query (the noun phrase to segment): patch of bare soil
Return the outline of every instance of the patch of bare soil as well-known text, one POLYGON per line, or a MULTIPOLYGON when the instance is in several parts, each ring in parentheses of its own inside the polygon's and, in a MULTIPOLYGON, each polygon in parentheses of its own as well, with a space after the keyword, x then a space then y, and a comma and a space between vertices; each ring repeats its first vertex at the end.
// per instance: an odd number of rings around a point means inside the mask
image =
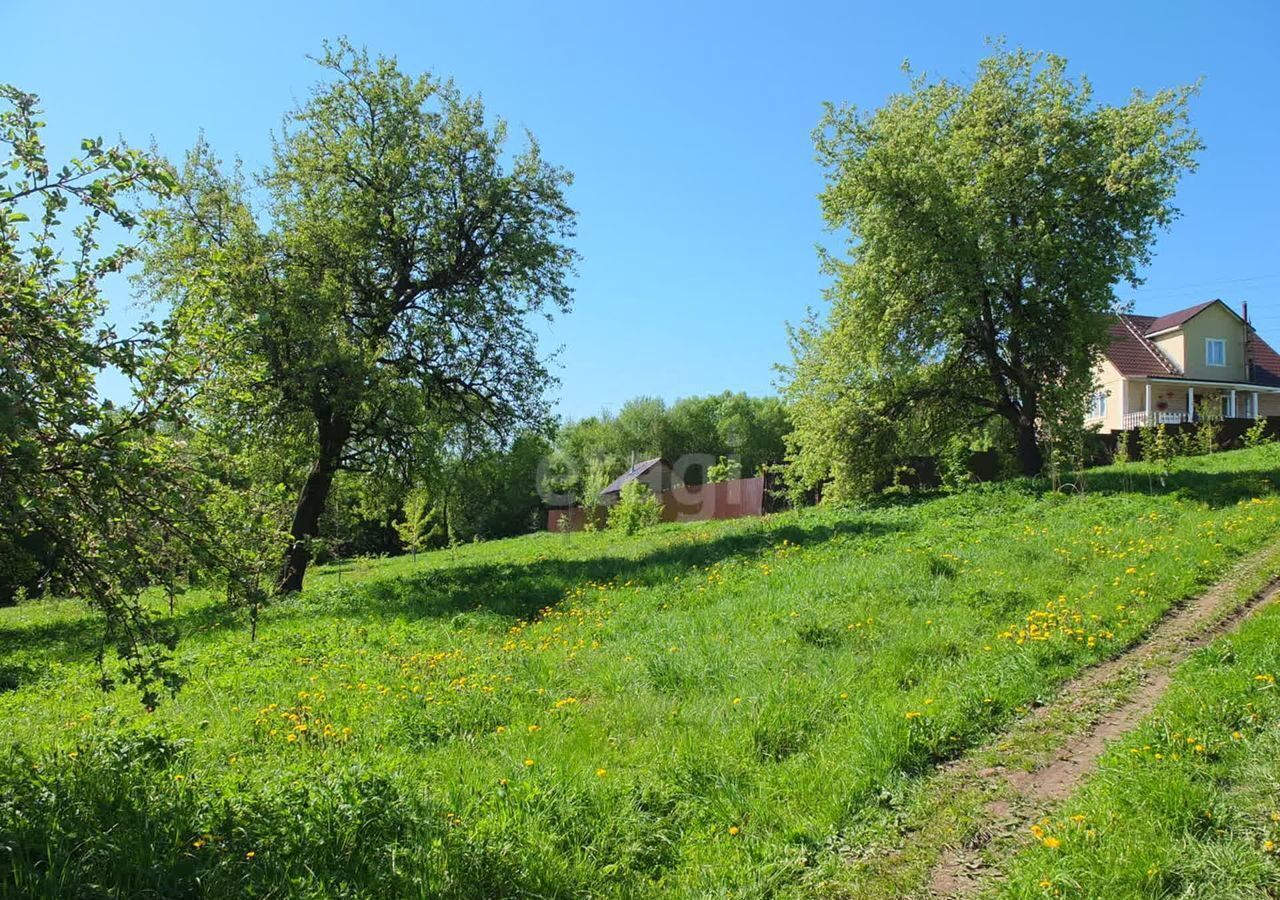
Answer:
MULTIPOLYGON (((986 821, 964 845, 947 849, 929 874, 927 883, 930 896, 952 898, 973 896, 997 875, 979 851, 1000 838, 1015 838, 1046 813, 1049 807, 1071 794, 1096 765, 1108 742, 1128 732, 1152 711, 1169 686, 1172 670, 1190 654, 1234 627, 1280 593, 1280 579, 1273 579, 1244 603, 1233 607, 1242 577, 1239 573, 1170 611, 1142 642, 1109 660, 1092 667, 1062 687, 1055 700, 1029 713, 1030 726, 1053 720, 1077 721, 1081 712, 1099 708, 1099 696, 1136 678, 1136 684, 1117 705, 1106 705, 1080 729, 1063 731, 1055 742, 1057 749, 1042 756, 1029 770, 1008 768, 1000 765, 979 769, 967 760, 958 763, 960 778, 975 784, 995 777, 1003 780, 1002 798, 986 804, 986 821)), ((999 748, 1003 739, 997 739, 992 746, 999 748)))

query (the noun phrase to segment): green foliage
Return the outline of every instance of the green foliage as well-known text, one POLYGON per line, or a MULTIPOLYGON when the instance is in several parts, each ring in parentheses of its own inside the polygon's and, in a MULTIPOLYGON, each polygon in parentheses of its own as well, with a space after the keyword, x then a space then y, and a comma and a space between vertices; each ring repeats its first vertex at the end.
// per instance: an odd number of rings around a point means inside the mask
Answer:
POLYGON ((1243 436, 1244 447, 1251 448, 1262 446, 1269 442, 1270 439, 1267 434, 1268 424, 1267 418, 1259 414, 1255 419, 1252 425, 1248 428, 1243 436))
POLYGON ((601 503, 601 496, 603 492, 615 478, 626 469, 612 456, 603 456, 588 459, 583 480, 583 485, 579 501, 584 507, 591 508, 601 503))
POLYGON ((1197 417, 1197 424, 1194 437, 1190 442, 1194 451, 1203 454, 1211 454, 1218 451, 1221 442, 1222 426, 1222 419, 1220 407, 1215 404, 1203 400, 1198 404, 1197 417))
POLYGON ((608 509, 608 528, 620 531, 627 535, 633 535, 644 529, 660 523, 663 509, 662 503, 643 482, 632 480, 623 485, 618 501, 608 509))
POLYGON ((743 478, 741 461, 735 457, 720 456, 718 462, 708 467, 706 473, 706 482, 711 483, 724 482, 743 478))
POLYGON ((785 438, 791 427, 789 415, 781 400, 775 397, 754 398, 737 392, 682 399, 668 406, 661 399, 642 397, 626 402, 616 416, 607 413, 564 424, 555 437, 557 476, 552 486, 557 493, 572 495, 585 504, 593 502, 599 490, 627 469, 628 461, 661 456, 678 466, 683 460, 688 468, 675 474, 684 482, 695 485, 709 480, 707 471, 718 457, 736 457, 741 471, 750 478, 765 466, 783 462, 786 453, 785 438))
POLYGON ((256 494, 228 497, 216 474, 221 460, 201 454, 185 429, 189 405, 204 373, 172 341, 175 322, 142 324, 136 333, 122 335, 101 320, 107 308, 103 285, 132 263, 163 221, 146 207, 169 195, 176 182, 168 166, 154 155, 92 139, 81 142, 81 155, 55 167, 46 157, 37 97, 0 84, 0 348, 0 605, 43 590, 78 595, 104 614, 106 626, 99 655, 104 687, 121 677, 140 686, 145 704, 155 705, 160 687, 176 687, 177 677, 166 662, 175 636, 150 618, 136 597, 155 582, 175 583, 182 572, 222 577, 234 599, 254 604, 258 587, 244 557, 255 530, 256 494), (133 402, 120 408, 97 397, 96 377, 110 368, 124 374, 134 386, 133 402), (107 227, 123 242, 105 248, 99 243, 107 227), (222 515, 233 504, 239 507, 230 521, 222 515))
POLYGON ((420 487, 410 491, 406 496, 403 509, 403 518, 396 523, 396 530, 403 546, 413 554, 426 549, 429 541, 434 535, 436 530, 431 523, 431 510, 429 498, 426 491, 420 487))
POLYGON ((317 59, 327 78, 290 114, 256 194, 237 172, 226 173, 210 148, 202 144, 190 154, 159 245, 149 254, 144 287, 157 301, 168 301, 181 324, 180 348, 208 370, 199 412, 207 426, 252 451, 288 447, 286 480, 299 491, 278 588, 298 590, 335 479, 340 472, 413 463, 459 429, 505 437, 548 416, 543 393, 551 378, 537 351, 535 320, 570 306, 574 215, 564 197, 570 175, 544 161, 535 142, 515 154, 507 147, 507 124, 488 122, 480 100, 463 96, 450 82, 403 74, 391 58, 375 58, 341 40, 317 59))
POLYGON ((1044 415, 1041 426, 1047 453, 1047 468, 1052 488, 1056 491, 1062 488, 1068 478, 1072 489, 1083 492, 1087 486, 1086 465, 1087 441, 1097 430, 1084 426, 1087 394, 1069 386, 1064 390, 1061 384, 1044 389, 1042 393, 1044 415))
MULTIPOLYGON (((1280 509, 1280 447, 1192 458, 1171 476, 1172 493, 1125 492, 1115 469, 1096 469, 1088 496, 1048 498, 1028 481, 1014 481, 907 504, 801 510, 763 518, 663 526, 635 534, 531 535, 342 568, 315 567, 302 594, 264 609, 254 645, 216 594, 198 591, 178 599, 182 665, 198 682, 156 713, 103 703, 92 657, 100 623, 75 604, 50 600, 0 611, 0 713, 7 730, 0 752, 0 830, 6 850, 0 894, 53 898, 101 884, 122 896, 711 896, 869 896, 843 887, 851 846, 881 847, 903 812, 898 800, 924 788, 938 763, 992 740, 1024 708, 1141 637, 1177 603, 1223 575, 1239 557, 1275 540, 1280 509), (1043 641, 1017 640, 1051 601, 1066 625, 1043 641)), ((1229 656, 1206 657, 1188 686, 1186 711, 1228 754, 1196 783, 1234 791, 1256 771, 1231 768, 1253 745, 1273 767, 1274 694, 1253 681, 1280 647, 1271 631, 1236 647, 1245 681, 1226 691, 1229 656), (1228 718, 1257 698, 1266 703, 1246 750, 1231 742, 1228 718)), ((1156 818, 1172 770, 1123 765, 1113 785, 1145 803, 1107 826, 1119 867, 1144 835, 1154 849, 1214 836, 1156 818)), ((1253 780, 1274 805, 1271 775, 1253 780)), ((1215 895, 1209 868, 1199 895, 1215 895)), ((1091 881, 1085 896, 1112 896, 1091 881)))
POLYGON ((996 417, 1008 423, 1024 473, 1035 474, 1043 467, 1038 428, 1048 406, 1071 407, 1092 388, 1090 374, 1106 338, 1105 318, 1116 309, 1113 284, 1137 279, 1158 230, 1178 214, 1172 203, 1179 176, 1190 169, 1201 143, 1186 123, 1191 89, 1164 91, 1117 106, 1096 103, 1088 81, 1068 79, 1064 59, 1002 48, 981 62, 971 84, 912 77, 909 89, 870 114, 831 105, 816 134, 817 153, 829 172, 821 203, 829 226, 848 235, 845 255, 824 255, 832 307, 824 323, 812 317, 792 333, 793 365, 785 371, 784 394, 793 406, 792 477, 806 487, 830 481, 829 496, 839 499, 861 495, 884 481, 891 467, 913 452, 935 453, 951 435, 996 417), (1050 385, 1064 397, 1045 397, 1050 385))
POLYGON ((1140 429, 1140 438, 1143 460, 1152 464, 1163 484, 1172 470, 1173 460, 1178 456, 1176 442, 1163 422, 1156 425, 1147 424, 1140 429))
POLYGON ((1114 460, 1115 464, 1122 467, 1127 466, 1133 459, 1130 447, 1128 431, 1123 431, 1118 434, 1116 444, 1116 450, 1114 456, 1114 460))

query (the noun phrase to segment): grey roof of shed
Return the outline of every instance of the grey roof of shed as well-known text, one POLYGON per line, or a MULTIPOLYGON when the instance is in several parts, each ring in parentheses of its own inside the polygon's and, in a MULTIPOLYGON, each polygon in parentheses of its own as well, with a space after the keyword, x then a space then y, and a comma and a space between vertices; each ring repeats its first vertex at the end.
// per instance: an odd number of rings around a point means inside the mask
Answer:
POLYGON ((607 486, 600 494, 618 493, 626 483, 638 479, 659 464, 663 464, 669 467, 671 466, 662 456, 637 463, 607 486))

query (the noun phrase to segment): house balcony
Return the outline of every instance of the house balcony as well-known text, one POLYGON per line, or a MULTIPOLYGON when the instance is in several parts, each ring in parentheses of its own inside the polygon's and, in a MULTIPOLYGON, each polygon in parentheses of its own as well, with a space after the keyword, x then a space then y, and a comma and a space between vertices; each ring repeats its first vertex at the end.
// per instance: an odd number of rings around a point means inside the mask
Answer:
POLYGON ((1120 429, 1127 430, 1149 426, 1186 424, 1200 421, 1206 412, 1218 420, 1253 419, 1260 409, 1260 392, 1275 393, 1275 388, 1260 386, 1205 382, 1189 383, 1183 379, 1150 378, 1144 383, 1127 384, 1122 396, 1132 405, 1135 399, 1141 404, 1141 408, 1123 413, 1120 418, 1120 429), (1135 396, 1135 387, 1142 392, 1135 396), (1162 389, 1158 396, 1154 389, 1162 389))
POLYGON ((1134 412, 1126 413, 1122 416, 1122 429, 1127 430, 1148 426, 1181 424, 1195 421, 1198 417, 1191 413, 1176 411, 1149 411, 1142 410, 1134 412))

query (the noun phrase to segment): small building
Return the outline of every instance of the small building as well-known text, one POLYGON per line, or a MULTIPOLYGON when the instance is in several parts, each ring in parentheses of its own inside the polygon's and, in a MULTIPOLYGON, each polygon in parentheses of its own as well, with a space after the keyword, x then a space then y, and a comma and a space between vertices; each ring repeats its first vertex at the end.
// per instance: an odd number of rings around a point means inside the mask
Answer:
POLYGON ((605 505, 612 505, 618 501, 623 486, 632 481, 638 481, 647 485, 655 496, 671 489, 673 481, 673 467, 665 458, 658 457, 637 463, 607 486, 599 495, 600 502, 605 505))
POLYGON ((1214 416, 1229 420, 1280 415, 1280 356, 1256 332, 1249 321, 1218 299, 1162 316, 1119 315, 1110 327, 1110 342, 1095 373, 1095 392, 1087 422, 1101 426, 1102 432, 1115 432, 1147 425, 1192 423, 1206 406, 1214 416))

